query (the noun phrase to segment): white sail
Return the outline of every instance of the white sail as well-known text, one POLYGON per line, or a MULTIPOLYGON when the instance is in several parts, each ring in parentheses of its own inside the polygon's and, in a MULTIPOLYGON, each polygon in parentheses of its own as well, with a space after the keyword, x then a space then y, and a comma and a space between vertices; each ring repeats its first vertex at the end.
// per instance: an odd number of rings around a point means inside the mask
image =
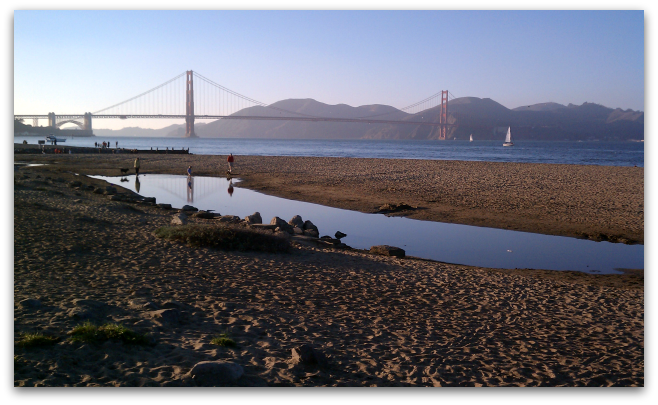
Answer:
POLYGON ((505 143, 511 143, 511 129, 509 126, 508 129, 505 140, 505 143))
POLYGON ((473 137, 471 133, 470 138, 470 142, 474 141, 473 140, 473 137))

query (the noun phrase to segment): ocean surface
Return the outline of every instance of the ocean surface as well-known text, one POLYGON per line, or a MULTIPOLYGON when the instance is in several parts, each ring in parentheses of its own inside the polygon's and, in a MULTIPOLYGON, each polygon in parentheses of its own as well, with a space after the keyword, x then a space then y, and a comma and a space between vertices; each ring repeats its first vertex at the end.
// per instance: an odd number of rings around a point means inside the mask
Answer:
MULTIPOLYGON (((567 164, 614 166, 644 166, 644 142, 609 142, 515 141, 514 147, 502 147, 502 141, 469 141, 355 140, 295 140, 202 138, 198 139, 142 137, 103 137, 77 138, 66 137, 66 142, 62 146, 94 147, 94 142, 109 142, 114 148, 117 141, 120 148, 133 149, 173 149, 189 148, 190 153, 208 155, 228 155, 289 156, 346 157, 369 158, 448 160, 567 164)), ((36 144, 39 137, 14 137, 14 143, 20 143, 26 140, 31 144, 36 144)))

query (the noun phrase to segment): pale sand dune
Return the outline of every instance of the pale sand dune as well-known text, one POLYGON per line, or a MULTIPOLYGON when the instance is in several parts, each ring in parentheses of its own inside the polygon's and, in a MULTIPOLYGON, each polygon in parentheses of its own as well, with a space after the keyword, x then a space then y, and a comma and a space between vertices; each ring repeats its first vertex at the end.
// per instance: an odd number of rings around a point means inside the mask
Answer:
POLYGON ((25 168, 16 171, 14 218, 14 315, 15 341, 21 332, 42 332, 63 338, 55 346, 27 349, 15 347, 15 386, 194 386, 187 374, 198 361, 225 360, 240 364, 246 373, 235 385, 354 386, 644 386, 644 287, 627 282, 638 276, 615 276, 617 281, 606 286, 598 276, 584 275, 575 283, 567 281, 573 274, 548 278, 532 272, 517 274, 427 261, 374 256, 356 251, 328 250, 297 244, 291 254, 276 254, 195 249, 154 237, 153 230, 169 223, 172 212, 139 204, 136 211, 104 196, 73 189, 53 179, 81 179, 85 184, 100 183, 45 168, 25 168), (71 343, 66 335, 88 310, 97 322, 117 322, 155 337, 155 346, 139 347, 110 342, 99 345, 71 343), (308 342, 329 357, 329 367, 305 366, 292 362, 291 348, 308 342), (209 341, 224 332, 238 343, 237 349, 215 346, 209 341), (19 302, 29 298, 41 300, 42 308, 24 308, 19 302), (163 318, 159 310, 177 308, 178 319, 163 318))

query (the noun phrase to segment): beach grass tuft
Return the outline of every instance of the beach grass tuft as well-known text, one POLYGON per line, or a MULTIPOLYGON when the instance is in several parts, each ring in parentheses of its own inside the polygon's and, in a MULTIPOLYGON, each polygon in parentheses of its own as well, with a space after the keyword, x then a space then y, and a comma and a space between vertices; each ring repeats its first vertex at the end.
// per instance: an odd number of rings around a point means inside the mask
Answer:
POLYGON ((71 340, 90 343, 98 343, 110 340, 117 340, 126 344, 145 345, 149 345, 149 340, 147 336, 133 331, 126 327, 118 324, 110 323, 98 326, 88 321, 77 326, 70 332, 71 340))
POLYGON ((281 252, 288 252, 291 246, 290 241, 282 237, 273 234, 269 231, 250 229, 238 226, 226 225, 189 224, 178 226, 167 226, 159 228, 155 232, 156 237, 182 242, 192 247, 209 247, 224 250, 253 251, 261 251, 274 253, 281 252))
POLYGON ((232 339, 225 333, 223 333, 218 336, 214 337, 211 341, 212 344, 225 347, 237 347, 237 343, 232 339))
POLYGON ((39 333, 24 333, 16 343, 16 345, 23 348, 40 347, 52 345, 56 344, 60 339, 56 337, 46 335, 39 333))

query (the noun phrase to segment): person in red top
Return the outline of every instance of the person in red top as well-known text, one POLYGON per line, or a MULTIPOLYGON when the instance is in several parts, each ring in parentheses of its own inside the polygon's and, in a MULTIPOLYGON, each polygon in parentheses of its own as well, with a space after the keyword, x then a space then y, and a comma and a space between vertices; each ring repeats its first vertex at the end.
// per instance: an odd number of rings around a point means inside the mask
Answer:
POLYGON ((234 158, 232 154, 230 154, 227 159, 228 163, 228 172, 231 173, 232 173, 232 168, 234 160, 234 158))

